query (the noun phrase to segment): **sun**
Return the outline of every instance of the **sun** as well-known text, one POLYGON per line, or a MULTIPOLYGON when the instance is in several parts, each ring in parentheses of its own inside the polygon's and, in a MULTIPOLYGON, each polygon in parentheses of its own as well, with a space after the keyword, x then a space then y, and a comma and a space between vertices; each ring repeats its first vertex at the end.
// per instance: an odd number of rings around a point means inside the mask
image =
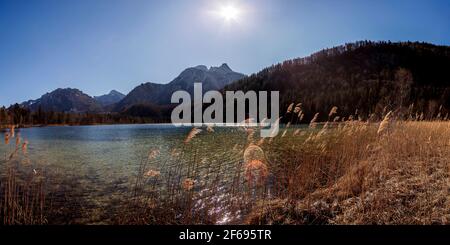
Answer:
POLYGON ((221 0, 219 4, 218 0, 214 1, 209 0, 210 3, 206 5, 204 13, 206 13, 205 17, 205 24, 210 25, 210 20, 213 20, 220 24, 221 28, 220 31, 225 30, 227 31, 232 30, 237 30, 238 26, 241 29, 248 27, 250 19, 249 16, 252 12, 248 5, 244 4, 237 0, 229 0, 224 3, 225 0, 221 0))
POLYGON ((222 6, 218 13, 224 20, 228 22, 233 21, 237 21, 239 17, 241 12, 240 9, 233 5, 225 5, 227 6, 222 6))

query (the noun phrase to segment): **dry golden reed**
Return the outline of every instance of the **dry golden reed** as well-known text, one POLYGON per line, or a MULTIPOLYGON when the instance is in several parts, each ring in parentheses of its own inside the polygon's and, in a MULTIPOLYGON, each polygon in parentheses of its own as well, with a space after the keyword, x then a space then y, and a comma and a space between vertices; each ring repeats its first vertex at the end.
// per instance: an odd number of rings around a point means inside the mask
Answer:
POLYGON ((267 178, 269 174, 268 166, 263 162, 259 160, 252 160, 248 162, 244 165, 246 179, 249 186, 260 186, 264 185, 267 178))
POLYGON ((316 113, 313 118, 310 122, 309 126, 311 127, 309 128, 315 128, 317 123, 316 123, 318 119, 319 113, 316 113))
POLYGON ((15 136, 15 125, 11 125, 10 128, 10 134, 11 138, 14 138, 15 136))
POLYGON ((294 110, 294 114, 297 114, 301 112, 301 109, 302 103, 298 103, 295 107, 294 110))
POLYGON ((272 126, 272 128, 269 134, 271 138, 272 139, 276 136, 279 130, 279 127, 280 121, 282 117, 279 117, 274 123, 272 126))
POLYGON ((385 116, 381 123, 380 124, 378 129, 377 134, 380 135, 384 134, 388 129, 389 127, 392 114, 392 111, 389 111, 385 116))
POLYGON ((198 128, 194 127, 189 133, 186 138, 184 142, 185 143, 189 143, 195 136, 196 138, 196 135, 202 132, 202 130, 198 128))
POLYGON ((265 142, 265 138, 263 137, 264 138, 260 138, 260 139, 257 143, 256 145, 261 147, 265 142))
POLYGON ((298 122, 299 122, 303 121, 304 117, 304 114, 301 110, 298 114, 298 122))
POLYGON ((247 141, 249 142, 253 142, 254 138, 255 130, 252 128, 246 128, 244 129, 247 134, 247 141))
POLYGON ((22 145, 22 150, 23 154, 25 154, 26 156, 28 149, 28 141, 26 140, 25 139, 22 145))
POLYGON ((294 107, 294 103, 291 103, 288 107, 286 113, 291 113, 294 107))
POLYGON ((150 170, 146 172, 145 175, 147 177, 157 177, 161 175, 161 172, 159 171, 154 170, 150 170))
POLYGON ((9 145, 10 139, 10 135, 7 131, 4 136, 4 139, 5 145, 9 145))
POLYGON ((181 153, 179 149, 175 148, 173 148, 170 153, 170 154, 172 157, 176 157, 180 155, 181 153))
POLYGON ((20 143, 20 135, 19 132, 16 136, 15 143, 16 147, 19 147, 20 143))
POLYGON ((266 157, 264 152, 261 147, 257 145, 252 144, 245 149, 243 159, 244 157, 244 162, 249 162, 253 160, 257 160, 265 162, 266 161, 266 157))
MULTIPOLYGON (((274 176, 275 192, 271 192, 276 198, 270 201, 259 203, 247 218, 249 224, 433 224, 450 224, 448 186, 449 181, 448 173, 450 154, 450 122, 442 120, 442 113, 436 121, 423 121, 424 117, 423 113, 411 112, 410 118, 421 121, 406 121, 396 120, 392 111, 386 111, 381 122, 375 124, 376 116, 371 114, 365 122, 357 112, 347 118, 337 116, 337 108, 333 107, 328 115, 329 119, 319 131, 309 131, 307 139, 297 138, 281 137, 270 153, 271 176, 274 176)), ((309 125, 313 128, 317 121, 317 113, 309 125)))
POLYGON ((214 131, 213 125, 208 125, 207 128, 207 132, 211 133, 215 132, 214 131))
POLYGON ((330 119, 333 115, 337 114, 338 107, 334 106, 330 111, 328 116, 329 116, 330 119))
POLYGON ((189 191, 193 189, 194 188, 195 180, 194 180, 190 178, 186 178, 183 182, 182 184, 182 188, 187 191, 189 191))
POLYGON ((155 150, 151 150, 148 155, 148 160, 152 160, 156 158, 160 153, 161 152, 157 149, 153 149, 155 150))

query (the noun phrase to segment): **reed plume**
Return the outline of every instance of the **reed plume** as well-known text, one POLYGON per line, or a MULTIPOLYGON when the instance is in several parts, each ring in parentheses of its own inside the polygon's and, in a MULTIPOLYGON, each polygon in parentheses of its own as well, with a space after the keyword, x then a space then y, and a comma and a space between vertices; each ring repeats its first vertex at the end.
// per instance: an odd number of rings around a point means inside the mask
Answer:
POLYGON ((207 132, 213 133, 214 131, 213 125, 208 125, 207 128, 207 132))
POLYGON ((154 170, 150 170, 146 172, 145 175, 147 177, 151 177, 149 178, 156 177, 157 177, 161 175, 161 172, 159 171, 154 170))
POLYGON ((291 103, 288 107, 286 113, 291 113, 294 107, 294 103, 291 103))
POLYGON ((298 114, 298 122, 301 122, 304 118, 304 114, 301 110, 298 114))
POLYGON ((157 149, 153 150, 151 150, 148 155, 148 160, 151 160, 156 158, 160 153, 161 152, 157 149))
POLYGON ((301 110, 302 103, 298 103, 295 107, 294 109, 294 113, 296 114, 302 111, 301 110))
POLYGON ((181 153, 179 149, 177 148, 173 148, 170 153, 170 154, 172 157, 176 157, 180 155, 181 153))
POLYGON ((16 137, 15 142, 16 148, 19 147, 20 143, 20 134, 18 133, 16 137))
POLYGON ((252 144, 246 148, 244 152, 244 162, 249 162, 253 160, 259 160, 264 162, 266 161, 266 157, 264 152, 261 147, 260 147, 256 145, 252 144))
POLYGON ((184 142, 184 143, 188 143, 198 134, 202 132, 202 130, 198 128, 194 127, 189 133, 186 138, 184 142))
POLYGON ((253 142, 255 131, 253 128, 246 128, 245 131, 247 134, 247 141, 249 142, 253 142))
POLYGON ((337 113, 338 107, 334 106, 330 111, 328 117, 329 115, 329 119, 330 118, 337 113))
POLYGON ((245 169, 245 173, 246 179, 250 187, 251 186, 263 186, 269 174, 269 171, 267 165, 263 162, 259 160, 253 160, 248 162, 247 162, 244 167, 245 169))
POLYGON ((265 140, 265 138, 261 138, 257 143, 258 146, 262 146, 264 144, 265 140))
POLYGON ((309 128, 314 128, 316 127, 316 123, 318 119, 319 113, 316 113, 312 120, 311 121, 309 126, 311 127, 309 128))
POLYGON ((260 122, 260 126, 263 127, 264 127, 268 119, 266 118, 262 119, 260 122))
POLYGON ((5 136, 4 140, 6 145, 9 145, 10 139, 10 135, 7 131, 5 134, 5 136))
POLYGON ((25 156, 27 153, 28 145, 28 141, 26 140, 25 139, 22 145, 22 151, 25 156))
POLYGON ((15 125, 11 125, 10 128, 10 134, 11 138, 14 138, 15 136, 15 125))
POLYGON ((382 135, 383 134, 388 130, 392 114, 392 111, 389 111, 385 116, 383 120, 380 124, 377 133, 378 135, 382 135))
POLYGON ((182 184, 182 188, 187 191, 189 191, 193 189, 195 182, 196 181, 190 178, 186 178, 183 182, 182 184))
POLYGON ((271 129, 270 136, 271 138, 275 137, 277 132, 278 132, 279 128, 279 124, 282 117, 279 117, 274 123, 272 126, 272 131, 271 129))
POLYGON ((246 119, 241 122, 240 123, 239 125, 245 129, 247 127, 251 126, 251 123, 252 125, 255 121, 255 119, 253 118, 248 118, 246 119))

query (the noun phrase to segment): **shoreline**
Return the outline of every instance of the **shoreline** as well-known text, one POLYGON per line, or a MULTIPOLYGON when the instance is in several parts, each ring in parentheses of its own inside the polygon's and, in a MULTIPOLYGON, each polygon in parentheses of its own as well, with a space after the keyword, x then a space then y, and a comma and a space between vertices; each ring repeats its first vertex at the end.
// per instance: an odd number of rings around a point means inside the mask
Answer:
MULTIPOLYGON (((186 127, 185 125, 177 126, 169 122, 165 123, 106 123, 84 124, 46 124, 24 125, 19 125, 14 128, 16 129, 33 128, 56 127, 68 127, 101 126, 112 126, 119 125, 117 126, 126 125, 172 125, 175 127, 186 127)), ((0 133, 6 132, 10 127, 5 125, 0 125, 0 133)), ((290 125, 291 128, 307 126, 310 124, 304 123, 302 124, 296 124, 290 125)), ((318 122, 316 123, 319 127, 325 125, 327 122, 318 122)), ((335 126, 342 122, 329 122, 330 125, 335 126)), ((280 129, 287 129, 286 124, 280 124, 280 129)), ((427 121, 415 121, 418 122, 434 122, 433 120, 427 121)), ((223 125, 213 125, 216 127, 223 127, 223 125)), ((227 127, 235 127, 233 126, 224 126, 227 127)), ((190 127, 194 127, 192 124, 189 128, 190 127)), ((375 123, 380 123, 378 122, 372 122, 375 123)), ((204 124, 204 126, 208 124, 204 124)), ((257 127, 259 126, 254 126, 257 127)))
MULTIPOLYGON (((172 124, 170 123, 103 123, 96 123, 94 124, 44 124, 24 125, 19 125, 15 127, 16 129, 29 128, 52 127, 67 127, 86 126, 104 126, 123 125, 159 125, 172 124)), ((0 125, 0 132, 2 132, 5 130, 9 129, 9 127, 5 125, 0 125)))

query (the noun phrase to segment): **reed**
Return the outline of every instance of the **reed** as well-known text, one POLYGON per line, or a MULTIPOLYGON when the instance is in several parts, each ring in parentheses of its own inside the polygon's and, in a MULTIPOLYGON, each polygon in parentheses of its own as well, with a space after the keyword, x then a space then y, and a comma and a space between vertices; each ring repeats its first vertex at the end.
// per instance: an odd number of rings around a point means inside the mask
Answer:
MULTIPOLYGON (((124 224, 242 224, 419 224, 448 223, 450 210, 448 194, 450 147, 450 123, 441 117, 431 121, 422 121, 419 116, 412 115, 408 121, 397 120, 393 112, 387 112, 379 123, 372 114, 365 122, 357 113, 345 117, 338 115, 338 107, 331 107, 327 122, 320 123, 316 113, 308 128, 300 129, 295 126, 303 115, 301 104, 291 103, 283 117, 289 119, 288 124, 282 134, 269 140, 255 138, 259 129, 242 124, 242 142, 231 142, 230 147, 223 146, 225 155, 235 155, 234 161, 224 163, 220 156, 214 159, 204 157, 203 144, 208 144, 202 137, 216 137, 217 131, 206 129, 209 134, 199 134, 203 130, 195 127, 189 132, 180 149, 176 147, 169 151, 172 158, 163 163, 165 171, 153 170, 158 161, 145 165, 152 168, 142 172, 144 177, 153 180, 137 186, 146 186, 147 193, 142 191, 138 207, 142 212, 127 211, 119 223, 124 224), (148 195, 153 192, 158 195, 148 195)), ((215 140, 224 140, 218 136, 215 140)))
POLYGON ((450 122, 441 117, 428 121, 421 121, 420 116, 408 121, 396 120, 393 112, 388 112, 380 123, 352 119, 339 123, 325 123, 321 130, 312 131, 309 136, 279 137, 266 152, 270 152, 270 167, 273 177, 272 198, 268 200, 260 200, 247 217, 245 223, 252 224, 449 224, 450 199, 448 194, 448 184, 450 180, 450 122))
MULTIPOLYGON (((450 224, 450 204, 448 184, 450 180, 450 122, 443 113, 430 120, 424 120, 423 113, 409 110, 410 115, 405 117, 398 112, 385 109, 382 115, 371 115, 365 120, 356 111, 354 115, 340 115, 336 106, 331 108, 327 121, 321 122, 317 113, 309 124, 299 126, 304 116, 301 103, 291 103, 282 119, 287 120, 285 128, 278 136, 268 139, 258 138, 260 128, 250 126, 248 118, 237 131, 238 137, 230 137, 212 126, 191 129, 178 143, 166 148, 162 146, 147 151, 142 157, 126 196, 117 207, 117 214, 109 221, 114 224, 315 224, 450 224), (213 143, 221 147, 222 151, 215 155, 208 154, 208 145, 213 143)), ((48 182, 44 181, 44 170, 28 165, 28 140, 20 138, 14 127, 8 127, 4 142, 9 151, 4 158, 0 183, 0 216, 4 224, 35 224, 56 223, 51 212, 59 207, 50 205, 48 182)), ((64 192, 66 198, 62 204, 78 203, 76 198, 64 192)), ((71 217, 67 210, 63 215, 71 217)), ((275 123, 280 124, 280 117, 275 123)))
POLYGON ((44 224, 47 222, 45 214, 46 198, 45 183, 40 172, 35 169, 25 166, 28 161, 28 141, 24 139, 21 145, 20 133, 15 133, 15 125, 9 127, 9 132, 5 132, 5 145, 9 145, 10 138, 15 138, 15 147, 11 149, 11 152, 6 154, 5 159, 1 162, 0 167, 2 168, 0 178, 0 216, 1 222, 5 225, 25 225, 44 224))

